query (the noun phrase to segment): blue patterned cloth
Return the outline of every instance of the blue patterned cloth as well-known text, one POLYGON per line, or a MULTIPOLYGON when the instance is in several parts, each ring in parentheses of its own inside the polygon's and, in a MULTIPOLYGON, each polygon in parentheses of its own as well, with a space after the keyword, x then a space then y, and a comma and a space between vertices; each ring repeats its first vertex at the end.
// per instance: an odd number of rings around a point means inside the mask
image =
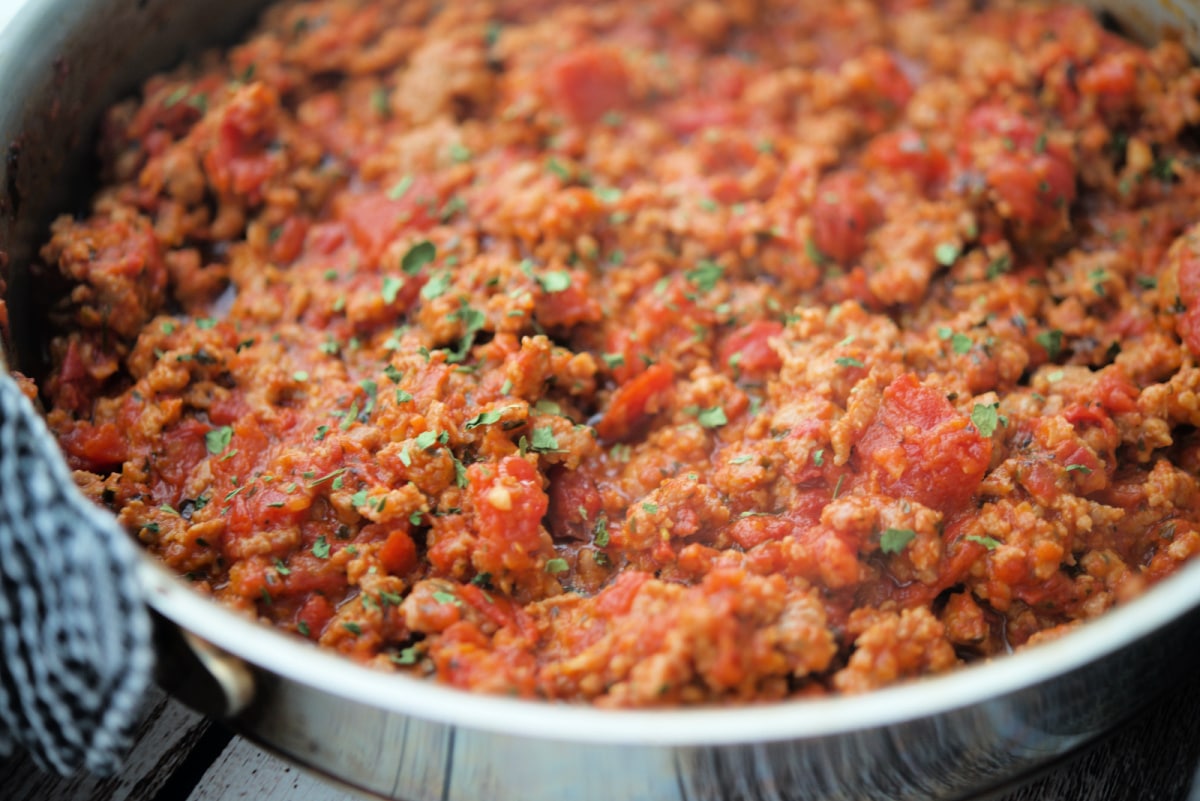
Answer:
POLYGON ((0 370, 0 755, 8 755, 16 745, 28 749, 38 763, 64 774, 83 768, 99 775, 114 772, 128 747, 153 666, 150 619, 135 574, 136 547, 111 515, 93 505, 78 491, 53 439, 36 410, 8 375, 0 370))

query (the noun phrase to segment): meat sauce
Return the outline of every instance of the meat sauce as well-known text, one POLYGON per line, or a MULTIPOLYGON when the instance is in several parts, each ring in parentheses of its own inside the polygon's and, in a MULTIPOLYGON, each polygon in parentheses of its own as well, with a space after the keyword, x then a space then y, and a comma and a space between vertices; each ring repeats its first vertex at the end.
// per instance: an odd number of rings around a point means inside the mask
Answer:
POLYGON ((223 604, 367 664, 428 676, 469 690, 624 707, 743 702, 871 690, 1055 637, 1146 590, 1200 549, 1200 368, 1200 177, 1196 150, 1200 77, 1177 42, 1142 49, 1075 6, 956 2, 809 3, 792 0, 612 0, 574 4, 527 0, 312 1, 275 5, 243 44, 147 80, 138 96, 109 110, 99 145, 102 185, 86 217, 58 219, 42 252, 46 281, 62 283, 50 374, 40 386, 50 422, 83 488, 167 564, 223 604))

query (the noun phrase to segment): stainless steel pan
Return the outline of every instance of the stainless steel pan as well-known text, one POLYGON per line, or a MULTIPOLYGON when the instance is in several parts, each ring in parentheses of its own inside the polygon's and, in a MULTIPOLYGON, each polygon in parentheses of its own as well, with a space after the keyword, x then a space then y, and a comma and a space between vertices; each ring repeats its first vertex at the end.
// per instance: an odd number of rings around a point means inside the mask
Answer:
MULTIPOLYGON (((340 781, 383 797, 424 801, 700 801, 811 799, 957 799, 986 791, 1047 763, 1109 728, 1200 664, 1200 563, 1194 564, 1149 594, 1058 641, 948 675, 862 696, 738 708, 650 712, 616 712, 471 695, 410 678, 374 672, 235 615, 204 599, 148 558, 138 569, 163 629, 163 680, 177 692, 273 750, 340 781)), ((91 188, 81 181, 100 110, 151 72, 238 32, 264 3, 228 0, 35 0, 0 37, 0 264, 12 320, 8 357, 18 365, 36 361, 44 339, 36 314, 38 291, 25 268, 54 211, 78 207, 91 188)), ((1183 3, 1142 3, 1136 21, 1153 29, 1152 11, 1200 42, 1183 3)))

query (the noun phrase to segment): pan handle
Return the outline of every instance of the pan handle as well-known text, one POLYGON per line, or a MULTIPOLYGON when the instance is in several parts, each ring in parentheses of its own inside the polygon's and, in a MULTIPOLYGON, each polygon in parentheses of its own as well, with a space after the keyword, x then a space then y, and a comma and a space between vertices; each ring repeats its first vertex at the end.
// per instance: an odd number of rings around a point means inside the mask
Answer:
POLYGON ((157 612, 153 612, 157 658, 156 680, 161 687, 179 700, 206 716, 222 719, 232 718, 245 709, 254 698, 256 686, 254 673, 244 662, 176 624, 157 612))

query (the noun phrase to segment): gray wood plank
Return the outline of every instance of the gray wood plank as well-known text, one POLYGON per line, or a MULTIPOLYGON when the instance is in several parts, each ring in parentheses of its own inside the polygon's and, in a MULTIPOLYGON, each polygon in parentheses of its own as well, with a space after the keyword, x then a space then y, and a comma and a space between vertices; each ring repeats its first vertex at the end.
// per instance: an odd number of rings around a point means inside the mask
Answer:
POLYGON ((135 734, 135 745, 122 770, 117 775, 101 779, 82 773, 66 778, 43 772, 26 756, 21 754, 0 762, 0 796, 6 801, 152 801, 210 726, 208 721, 155 688, 147 699, 141 722, 135 734))
POLYGON ((245 739, 239 738, 230 743, 197 784, 187 801, 230 801, 248 799, 255 801, 362 801, 368 797, 337 787, 311 774, 265 752, 245 739))

